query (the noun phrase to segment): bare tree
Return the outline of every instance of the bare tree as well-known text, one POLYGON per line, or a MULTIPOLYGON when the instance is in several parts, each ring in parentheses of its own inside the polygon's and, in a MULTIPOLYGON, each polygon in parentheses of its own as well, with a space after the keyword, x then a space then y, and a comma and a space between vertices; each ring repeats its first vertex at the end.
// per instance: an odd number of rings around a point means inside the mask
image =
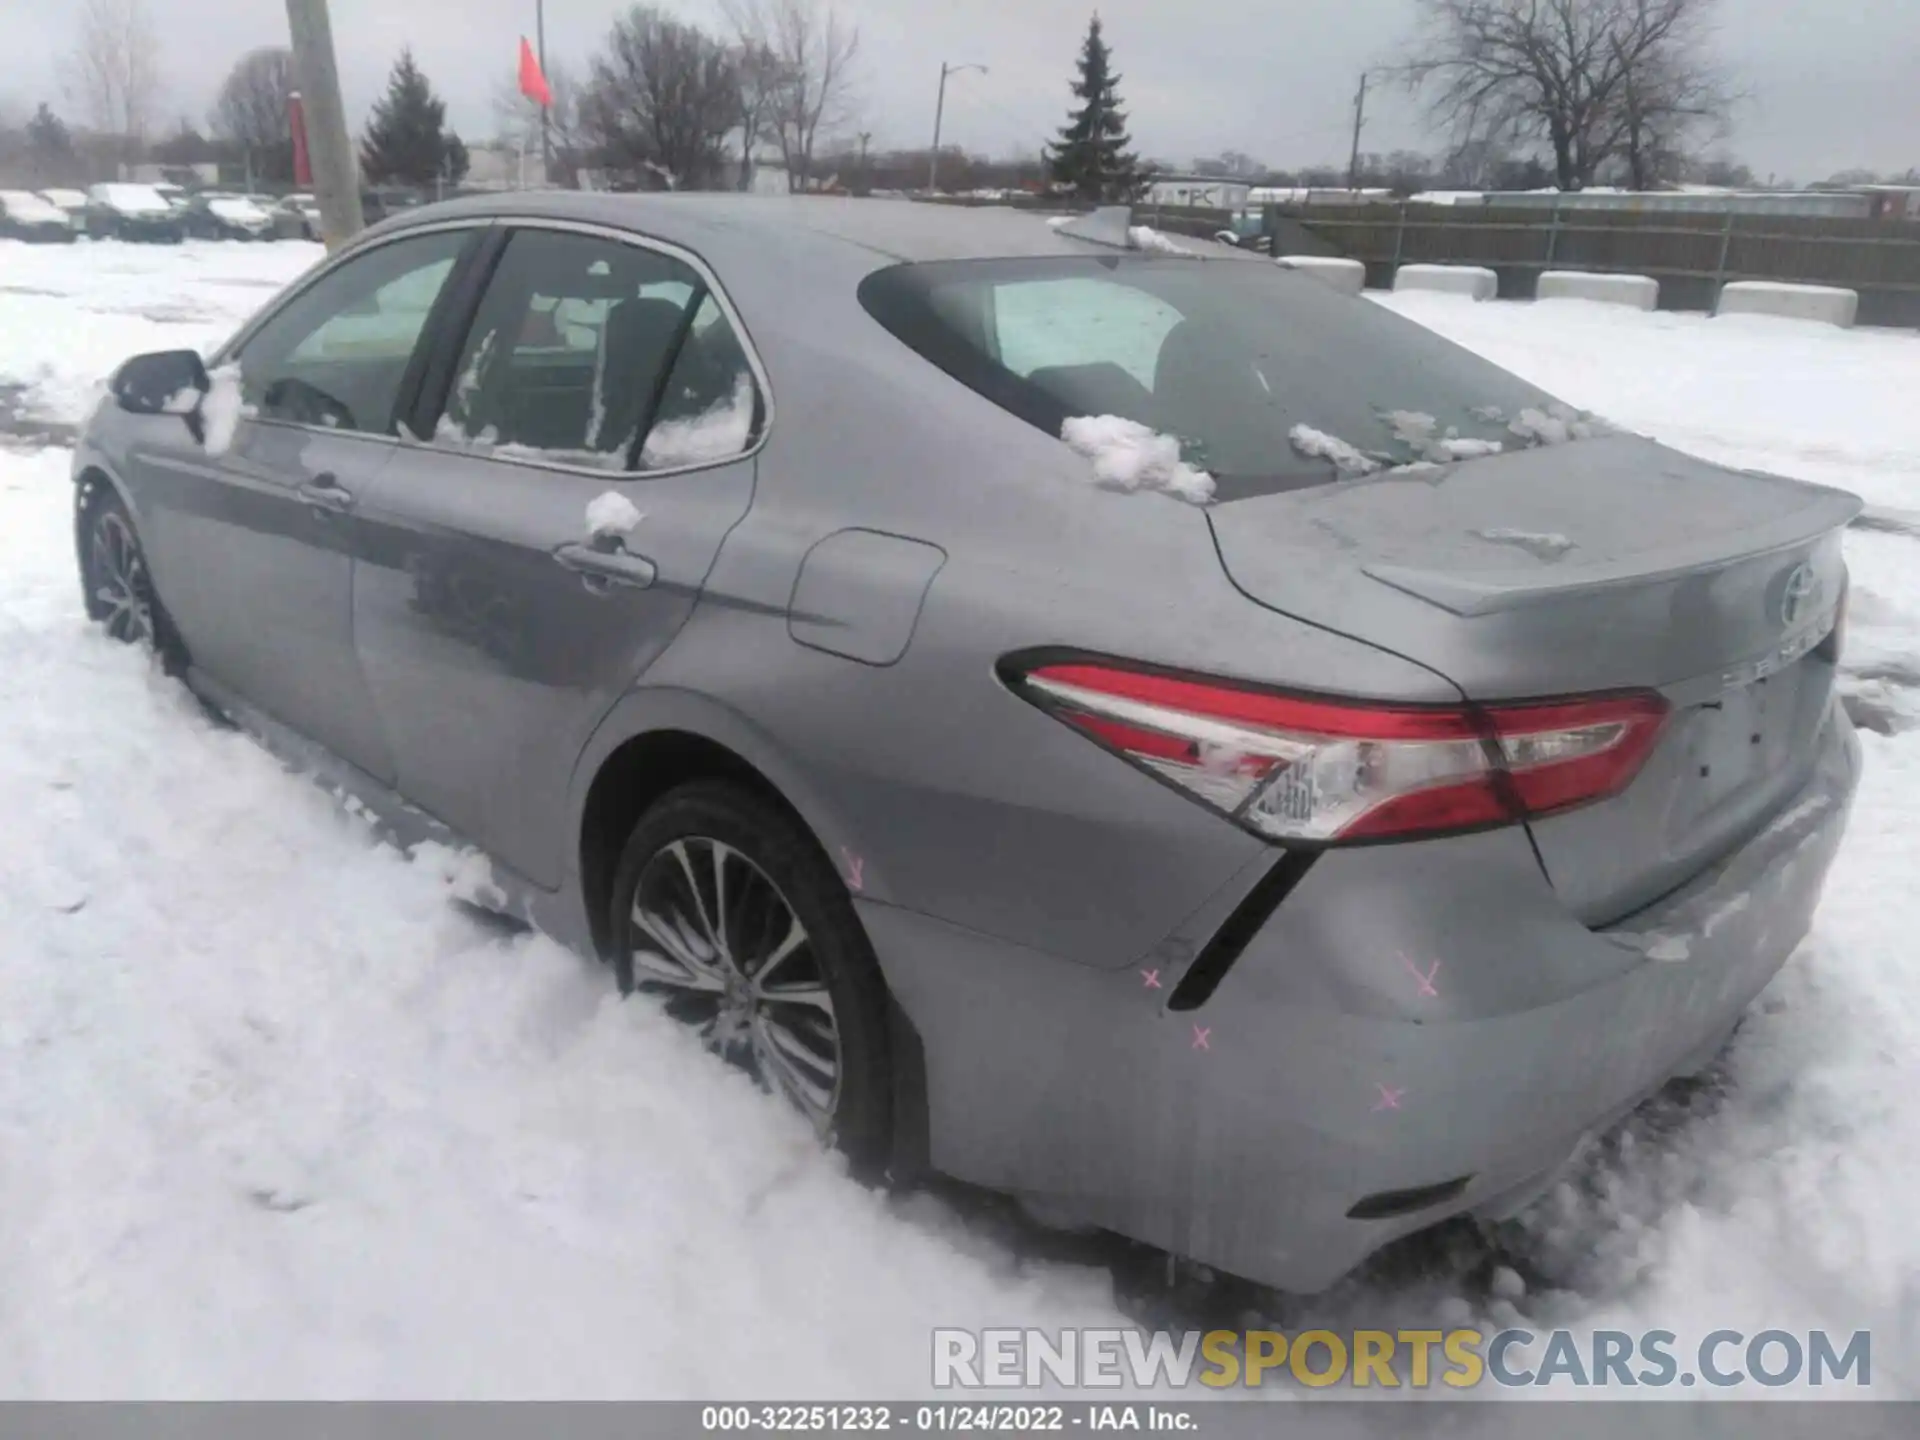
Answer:
POLYGON ((740 107, 739 80, 733 52, 711 35, 649 6, 636 6, 612 26, 604 52, 593 60, 591 78, 580 108, 584 136, 612 169, 646 170, 663 176, 673 188, 701 188, 712 184, 724 164, 724 141, 736 126, 740 107))
POLYGON ((296 86, 291 52, 285 48, 267 47, 248 52, 236 63, 223 83, 209 119, 215 135, 242 148, 251 170, 264 177, 286 181, 293 179, 293 141, 289 99, 296 86))
POLYGON ((804 190, 813 176, 815 151, 823 130, 829 133, 853 118, 853 69, 859 48, 859 30, 842 22, 829 0, 822 6, 821 0, 721 0, 743 50, 769 56, 771 68, 763 112, 766 135, 778 146, 794 190, 804 190))
POLYGON ((79 9, 79 34, 66 66, 66 85, 72 97, 82 104, 97 130, 137 142, 142 141, 157 115, 161 86, 158 64, 158 38, 143 0, 82 0, 79 9))
POLYGON ((1717 68, 1704 54, 1706 9, 1698 5, 1653 43, 1642 44, 1645 29, 1663 20, 1650 0, 1637 0, 1624 17, 1614 44, 1622 57, 1614 147, 1631 188, 1645 190, 1682 175, 1689 150, 1696 144, 1724 138, 1726 118, 1735 100, 1717 68))
POLYGON ((1568 191, 1586 188, 1606 162, 1637 144, 1644 164, 1651 162, 1660 135, 1678 135, 1683 111, 1691 124, 1724 112, 1727 98, 1702 56, 1702 40, 1718 0, 1418 0, 1423 19, 1421 32, 1401 73, 1414 87, 1429 93, 1436 118, 1453 129, 1457 143, 1545 142, 1552 152, 1559 185, 1568 191))
POLYGON ((769 136, 770 118, 781 93, 783 68, 773 53, 757 40, 743 37, 736 50, 736 67, 739 79, 739 110, 737 121, 740 134, 741 155, 737 178, 737 189, 744 191, 752 190, 757 146, 769 136))

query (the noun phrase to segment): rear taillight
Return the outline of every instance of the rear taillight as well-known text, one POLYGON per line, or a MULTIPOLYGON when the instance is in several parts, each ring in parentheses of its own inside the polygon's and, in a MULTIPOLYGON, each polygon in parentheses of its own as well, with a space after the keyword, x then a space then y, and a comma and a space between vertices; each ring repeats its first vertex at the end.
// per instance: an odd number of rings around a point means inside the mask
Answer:
POLYGON ((1268 837, 1309 842, 1377 841, 1515 823, 1606 798, 1627 787, 1650 753, 1668 710, 1665 700, 1650 692, 1520 705, 1419 708, 1287 695, 1094 663, 1059 663, 1022 671, 1016 683, 1033 702, 1125 758, 1268 837))

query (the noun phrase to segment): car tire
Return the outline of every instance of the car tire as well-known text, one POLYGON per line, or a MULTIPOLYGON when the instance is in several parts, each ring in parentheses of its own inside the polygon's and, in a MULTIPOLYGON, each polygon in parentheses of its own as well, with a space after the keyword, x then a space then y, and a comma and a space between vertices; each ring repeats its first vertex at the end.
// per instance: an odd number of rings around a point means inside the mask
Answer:
POLYGON ((89 619, 105 628, 110 638, 147 649, 159 657, 168 674, 183 674, 188 663, 185 649, 153 586, 151 574, 134 522, 122 499, 105 484, 100 481, 85 495, 79 537, 79 562, 84 606, 89 619))
POLYGON ((623 850, 613 879, 607 932, 622 993, 643 989, 666 997, 668 1014, 697 1025, 707 1044, 795 1106, 865 1179, 883 1175, 891 1149, 892 1086, 888 1050, 888 999, 883 977, 845 885, 811 834, 788 812, 742 785, 700 780, 672 790, 642 813, 623 850), (830 1098, 822 1105, 828 1055, 832 1062, 830 1098), (652 915, 651 930, 638 917, 652 915))

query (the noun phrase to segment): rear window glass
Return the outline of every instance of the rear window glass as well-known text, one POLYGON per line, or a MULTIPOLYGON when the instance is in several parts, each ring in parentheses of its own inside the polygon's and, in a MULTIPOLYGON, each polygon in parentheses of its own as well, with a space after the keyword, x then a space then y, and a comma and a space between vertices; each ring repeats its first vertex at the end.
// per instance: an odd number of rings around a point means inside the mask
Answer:
POLYGON ((1179 439, 1185 461, 1214 475, 1220 502, 1328 483, 1356 467, 1439 463, 1535 444, 1535 421, 1575 414, 1528 383, 1384 308, 1337 294, 1316 280, 1268 265, 1128 255, 940 262, 897 266, 868 276, 859 293, 867 312, 915 351, 991 401, 1056 437, 1073 417, 1114 414, 1179 439))

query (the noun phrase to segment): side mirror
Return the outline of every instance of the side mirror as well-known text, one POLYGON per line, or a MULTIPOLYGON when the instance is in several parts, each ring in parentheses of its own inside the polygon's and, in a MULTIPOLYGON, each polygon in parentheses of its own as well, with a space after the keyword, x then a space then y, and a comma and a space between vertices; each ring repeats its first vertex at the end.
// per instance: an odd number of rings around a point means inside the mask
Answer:
POLYGON ((204 396, 212 385, 201 356, 191 349, 150 353, 133 357, 121 365, 108 384, 119 408, 133 414, 196 414, 199 407, 197 396, 204 396))

